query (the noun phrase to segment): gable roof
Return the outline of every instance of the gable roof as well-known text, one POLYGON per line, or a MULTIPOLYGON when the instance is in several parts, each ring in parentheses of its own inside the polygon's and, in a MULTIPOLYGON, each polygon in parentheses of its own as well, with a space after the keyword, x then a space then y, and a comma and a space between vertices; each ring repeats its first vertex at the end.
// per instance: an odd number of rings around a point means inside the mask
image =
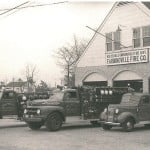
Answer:
MULTIPOLYGON (((120 7, 127 4, 131 3, 135 3, 135 2, 121 1, 119 2, 115 2, 112 7, 108 14, 106 16, 103 21, 97 29, 96 31, 100 31, 101 30, 105 23, 108 19, 116 7, 120 7)), ((88 43, 83 53, 80 57, 76 63, 76 67, 77 65, 80 61, 81 59, 85 54, 87 52, 88 48, 93 41, 96 37, 98 34, 99 33, 95 32, 91 39, 88 43)), ((142 2, 146 8, 147 7, 149 10, 150 8, 150 2, 142 2)))

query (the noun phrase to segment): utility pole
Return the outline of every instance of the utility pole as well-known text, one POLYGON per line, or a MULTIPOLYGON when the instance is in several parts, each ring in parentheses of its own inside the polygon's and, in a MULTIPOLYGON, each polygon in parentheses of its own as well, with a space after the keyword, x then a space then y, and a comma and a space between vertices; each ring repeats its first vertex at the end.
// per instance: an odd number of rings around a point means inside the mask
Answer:
POLYGON ((14 90, 14 78, 12 79, 13 83, 13 92, 14 90))

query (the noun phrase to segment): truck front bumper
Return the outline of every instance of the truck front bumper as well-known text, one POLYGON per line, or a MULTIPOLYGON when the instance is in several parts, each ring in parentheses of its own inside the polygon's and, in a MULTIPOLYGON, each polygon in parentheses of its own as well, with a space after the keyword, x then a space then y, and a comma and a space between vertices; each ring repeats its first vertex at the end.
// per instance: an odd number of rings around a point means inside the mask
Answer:
POLYGON ((110 122, 104 121, 100 121, 101 124, 105 124, 113 126, 121 126, 121 123, 110 122))
POLYGON ((44 120, 42 116, 38 116, 30 115, 25 114, 24 117, 25 122, 42 122, 44 120))

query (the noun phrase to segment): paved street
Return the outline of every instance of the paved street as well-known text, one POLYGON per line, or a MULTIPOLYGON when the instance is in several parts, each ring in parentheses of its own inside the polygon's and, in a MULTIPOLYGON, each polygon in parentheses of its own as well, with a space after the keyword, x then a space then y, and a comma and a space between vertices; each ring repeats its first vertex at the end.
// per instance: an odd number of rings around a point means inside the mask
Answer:
POLYGON ((48 132, 45 127, 44 127, 37 131, 33 131, 26 127, 1 128, 0 131, 0 150, 149 150, 150 148, 150 129, 148 129, 144 127, 137 127, 134 132, 127 133, 122 131, 118 128, 113 128, 112 130, 108 131, 104 131, 102 128, 96 127, 95 128, 88 124, 84 124, 82 123, 81 125, 73 126, 69 126, 67 125, 63 127, 60 131, 54 132, 48 132))

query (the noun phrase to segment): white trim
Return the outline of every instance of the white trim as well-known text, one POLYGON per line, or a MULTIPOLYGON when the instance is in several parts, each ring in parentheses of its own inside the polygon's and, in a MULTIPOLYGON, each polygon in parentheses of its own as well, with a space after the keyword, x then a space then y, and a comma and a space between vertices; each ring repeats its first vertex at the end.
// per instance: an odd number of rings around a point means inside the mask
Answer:
POLYGON ((89 82, 102 81, 107 81, 107 79, 103 76, 97 73, 93 73, 89 75, 84 79, 83 83, 84 82, 89 82))
POLYGON ((139 75, 134 72, 130 71, 124 71, 120 73, 112 80, 116 81, 120 81, 129 80, 142 80, 142 79, 139 75))

